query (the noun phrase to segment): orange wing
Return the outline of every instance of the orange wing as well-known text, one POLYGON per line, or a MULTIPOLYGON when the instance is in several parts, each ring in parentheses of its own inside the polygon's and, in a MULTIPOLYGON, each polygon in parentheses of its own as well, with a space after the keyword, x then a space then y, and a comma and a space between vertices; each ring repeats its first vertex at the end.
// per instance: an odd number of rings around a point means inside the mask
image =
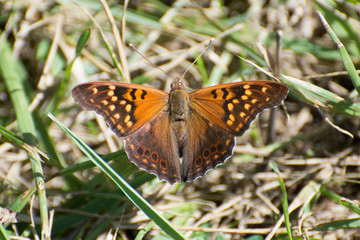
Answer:
POLYGON ((167 98, 168 100, 168 93, 157 89, 133 84, 109 82, 92 82, 80 84, 73 88, 72 93, 74 100, 82 107, 88 110, 93 110, 104 117, 105 121, 110 125, 112 130, 120 137, 126 137, 134 132, 146 123, 157 117, 162 111, 166 111, 168 108, 167 98))
POLYGON ((266 109, 269 109, 279 105, 287 96, 288 90, 287 86, 281 83, 266 81, 245 81, 243 82, 224 84, 197 90, 190 93, 190 108, 194 110, 205 119, 236 136, 240 136, 247 130, 251 123, 259 113, 266 109))
POLYGON ((177 143, 171 125, 169 114, 168 93, 152 88, 131 84, 107 82, 93 82, 78 85, 71 91, 76 102, 82 107, 88 110, 93 110, 104 117, 106 122, 110 125, 112 129, 119 137, 123 137, 125 145, 124 148, 130 160, 135 163, 138 167, 143 169, 158 176, 159 179, 165 179, 171 184, 181 181, 180 164, 177 143))
POLYGON ((182 154, 183 162, 182 177, 184 181, 192 181, 204 175, 209 170, 224 162, 228 158, 232 155, 233 148, 235 144, 235 136, 239 136, 243 134, 257 115, 265 109, 273 108, 278 105, 286 98, 288 91, 287 87, 280 83, 265 81, 252 81, 226 84, 201 89, 190 93, 190 109, 189 118, 187 122, 187 135, 182 154))

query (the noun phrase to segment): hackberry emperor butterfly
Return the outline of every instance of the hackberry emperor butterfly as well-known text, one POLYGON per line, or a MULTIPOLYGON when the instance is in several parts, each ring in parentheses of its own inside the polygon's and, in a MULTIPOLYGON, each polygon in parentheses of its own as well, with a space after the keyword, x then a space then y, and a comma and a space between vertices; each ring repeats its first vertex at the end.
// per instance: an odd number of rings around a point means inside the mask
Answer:
POLYGON ((170 93, 148 87, 133 84, 109 82, 93 82, 81 84, 73 88, 72 94, 76 102, 82 107, 88 110, 93 110, 102 115, 115 133, 124 140, 126 153, 131 161, 141 168, 167 181, 171 184, 183 181, 193 181, 197 178, 202 176, 209 170, 222 163, 231 156, 235 142, 235 136, 241 136, 248 128, 256 116, 265 109, 275 108, 287 97, 288 89, 284 84, 268 81, 248 81, 225 84, 205 88, 188 93, 180 79, 176 78, 172 84, 170 93))

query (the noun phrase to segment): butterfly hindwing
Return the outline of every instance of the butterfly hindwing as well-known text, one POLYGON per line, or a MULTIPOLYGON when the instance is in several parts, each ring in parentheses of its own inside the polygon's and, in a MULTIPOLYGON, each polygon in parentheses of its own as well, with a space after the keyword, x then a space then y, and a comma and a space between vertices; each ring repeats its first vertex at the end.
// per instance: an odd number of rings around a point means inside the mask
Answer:
POLYGON ((210 122, 226 130, 235 136, 240 136, 248 129, 251 123, 259 113, 266 109, 269 109, 279 105, 286 98, 288 90, 286 86, 280 83, 268 81, 247 81, 243 82, 224 84, 201 89, 190 93, 191 102, 190 103, 190 107, 197 110, 197 112, 210 122))
POLYGON ((157 175, 159 179, 163 179, 172 184, 176 182, 181 182, 180 165, 177 143, 171 126, 171 123, 168 112, 164 112, 158 117, 147 123, 131 135, 124 139, 125 146, 125 150, 127 153, 130 160, 135 163, 138 167, 143 169, 150 173, 157 175))
POLYGON ((120 137, 124 137, 129 135, 154 118, 167 108, 167 101, 168 93, 164 92, 160 90, 143 86, 131 84, 110 82, 92 82, 80 84, 73 88, 72 93, 74 99, 80 106, 88 110, 93 110, 104 117, 105 121, 109 124, 114 132, 120 137))
POLYGON ((235 138, 228 132, 204 118, 194 110, 189 115, 189 120, 187 123, 187 137, 183 151, 182 174, 183 181, 193 181, 197 178, 204 175, 209 170, 224 162, 228 158, 232 155, 234 144, 235 146, 235 138))

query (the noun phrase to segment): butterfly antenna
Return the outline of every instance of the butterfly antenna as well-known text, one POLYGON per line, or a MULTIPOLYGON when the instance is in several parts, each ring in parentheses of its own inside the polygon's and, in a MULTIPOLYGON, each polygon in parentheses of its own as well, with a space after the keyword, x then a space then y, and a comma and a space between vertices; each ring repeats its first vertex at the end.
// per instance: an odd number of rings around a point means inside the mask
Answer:
POLYGON ((141 56, 150 64, 155 68, 159 69, 161 71, 168 77, 174 80, 170 75, 158 66, 156 65, 152 62, 150 60, 137 50, 133 44, 129 43, 128 45, 137 53, 141 56))
POLYGON ((184 78, 188 71, 197 61, 204 53, 209 47, 214 40, 214 38, 211 38, 209 42, 204 48, 198 57, 194 60, 190 66, 186 69, 181 78, 182 79, 184 78))

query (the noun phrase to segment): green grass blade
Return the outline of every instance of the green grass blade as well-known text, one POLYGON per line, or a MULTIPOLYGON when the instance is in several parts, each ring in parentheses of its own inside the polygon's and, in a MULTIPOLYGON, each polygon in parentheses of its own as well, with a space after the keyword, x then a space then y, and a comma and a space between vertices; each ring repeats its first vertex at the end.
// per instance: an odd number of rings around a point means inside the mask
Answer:
POLYGON ((83 31, 79 38, 77 42, 75 54, 74 58, 71 60, 65 70, 64 79, 65 80, 61 81, 56 92, 56 94, 54 97, 48 110, 53 111, 51 112, 56 112, 58 111, 58 107, 64 97, 64 96, 67 91, 69 84, 68 85, 71 75, 71 71, 74 63, 77 58, 80 54, 81 51, 85 46, 91 35, 91 30, 89 27, 87 30, 83 31))
POLYGON ((288 237, 288 239, 292 239, 291 227, 289 215, 289 210, 287 194, 286 187, 284 182, 281 176, 281 174, 275 162, 271 161, 270 161, 269 165, 278 175, 279 182, 282 194, 282 201, 285 226, 286 226, 288 237))
POLYGON ((32 197, 34 193, 35 194, 37 190, 36 188, 33 188, 29 190, 24 192, 24 193, 19 196, 8 205, 7 207, 15 211, 20 212, 22 211, 24 207, 28 204, 32 197))
POLYGON ((356 229, 356 228, 360 229, 360 218, 357 218, 353 219, 349 219, 334 221, 327 223, 321 224, 313 229, 313 230, 318 231, 331 231, 339 229, 347 229, 352 228, 356 229))
POLYGON ((76 57, 78 57, 79 56, 81 51, 85 46, 89 39, 91 35, 91 28, 87 28, 89 29, 84 30, 80 36, 80 37, 77 43, 76 48, 76 57))
POLYGON ((325 186, 323 184, 320 189, 321 194, 322 194, 334 201, 344 206, 354 212, 360 215, 360 207, 355 203, 351 203, 353 202, 346 201, 346 199, 335 193, 331 191, 325 186))
POLYGON ((49 117, 53 120, 65 131, 67 135, 71 137, 76 144, 93 162, 96 165, 106 174, 112 179, 130 200, 142 211, 153 221, 165 232, 170 236, 175 239, 186 239, 174 228, 173 228, 169 222, 159 214, 156 211, 143 197, 139 194, 123 179, 101 158, 89 147, 78 138, 67 128, 56 119, 53 115, 49 114, 49 117))
POLYGON ((3 225, 1 223, 0 225, 0 239, 6 240, 10 240, 10 239, 7 233, 6 232, 6 231, 3 225))
POLYGON ((349 75, 358 94, 360 94, 360 78, 353 63, 352 62, 351 58, 347 51, 345 47, 327 22, 323 15, 319 12, 318 13, 323 23, 331 38, 337 46, 340 52, 342 60, 347 71, 349 75))
POLYGON ((308 82, 288 76, 282 76, 282 82, 286 84, 291 87, 291 94, 296 97, 300 99, 304 100, 312 104, 325 108, 332 111, 351 116, 355 116, 360 117, 360 104, 354 102, 348 99, 345 100, 341 97, 323 88, 317 86, 308 82))
MULTIPOLYGON (((24 75, 21 74, 20 67, 20 63, 13 58, 13 54, 9 44, 5 41, 1 46, 0 63, 0 70, 5 82, 7 88, 10 95, 11 101, 14 107, 18 123, 19 128, 26 143, 35 146, 37 142, 36 137, 35 125, 30 112, 28 111, 29 101, 26 92, 26 83, 24 80, 24 75)), ((48 213, 46 192, 45 189, 45 185, 41 163, 41 157, 34 151, 28 152, 36 185, 37 187, 39 198, 40 213, 42 224, 42 236, 50 238, 49 218, 48 213)))
POLYGON ((13 133, 9 131, 5 128, 2 126, 0 126, 0 133, 1 137, 5 138, 6 139, 13 144, 17 145, 18 146, 23 148, 26 143, 25 143, 23 139, 20 138, 13 133))
POLYGON ((85 46, 91 35, 91 28, 86 29, 88 30, 83 31, 77 43, 76 48, 75 56, 73 59, 68 65, 65 71, 65 77, 64 75, 65 82, 68 82, 70 78, 73 65, 75 61, 80 54, 81 51, 85 46))

